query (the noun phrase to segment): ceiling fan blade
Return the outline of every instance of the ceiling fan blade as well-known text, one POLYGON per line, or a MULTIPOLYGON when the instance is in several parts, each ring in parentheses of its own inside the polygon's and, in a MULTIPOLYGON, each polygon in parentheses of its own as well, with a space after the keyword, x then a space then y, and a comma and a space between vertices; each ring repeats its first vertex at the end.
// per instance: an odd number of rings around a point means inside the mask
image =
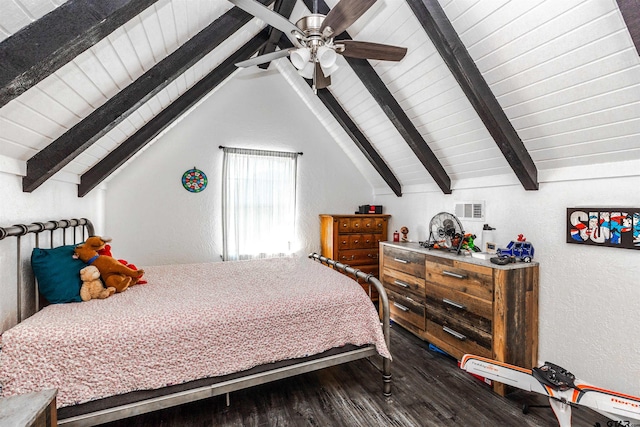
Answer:
POLYGON ((344 51, 337 50, 344 56, 354 58, 379 60, 392 61, 399 61, 403 59, 407 52, 407 48, 383 44, 351 40, 340 40, 338 44, 344 45, 344 51))
POLYGON ((284 57, 288 56, 293 49, 287 49, 276 51, 271 53, 258 56, 247 60, 236 63, 235 65, 240 68, 246 68, 251 66, 263 64, 284 57))
POLYGON ((321 68, 320 64, 316 62, 315 69, 315 85, 316 89, 322 89, 327 87, 331 85, 331 77, 329 76, 325 76, 321 68))
POLYGON ((326 27, 330 27, 333 31, 332 36, 336 36, 342 33, 373 5, 378 0, 341 0, 334 8, 329 11, 324 20, 321 29, 322 33, 326 27))
POLYGON ((296 46, 300 46, 299 40, 294 37, 294 33, 300 33, 300 29, 287 19, 258 2, 254 0, 228 0, 233 4, 238 7, 247 12, 271 26, 279 30, 288 37, 291 42, 296 46))

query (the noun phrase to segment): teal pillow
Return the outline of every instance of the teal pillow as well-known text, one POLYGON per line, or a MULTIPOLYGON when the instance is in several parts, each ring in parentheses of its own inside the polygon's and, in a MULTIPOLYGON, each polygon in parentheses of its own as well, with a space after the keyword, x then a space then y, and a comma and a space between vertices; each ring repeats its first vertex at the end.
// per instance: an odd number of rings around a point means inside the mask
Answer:
POLYGON ((53 304, 59 303, 76 302, 81 302, 80 291, 82 283, 80 276, 80 270, 88 265, 82 261, 73 257, 75 245, 68 245, 50 249, 33 248, 31 259, 32 268, 38 283, 38 288, 41 295, 49 302, 53 304))

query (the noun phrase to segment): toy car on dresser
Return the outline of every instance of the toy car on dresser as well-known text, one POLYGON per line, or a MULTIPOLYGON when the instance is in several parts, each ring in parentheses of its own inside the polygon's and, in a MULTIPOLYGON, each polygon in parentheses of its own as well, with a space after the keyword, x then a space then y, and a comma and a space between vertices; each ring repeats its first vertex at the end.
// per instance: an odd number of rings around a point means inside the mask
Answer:
POLYGON ((498 248, 496 252, 497 256, 501 258, 506 257, 513 257, 517 260, 520 260, 527 263, 531 262, 534 255, 534 249, 533 245, 529 242, 523 241, 511 241, 506 248, 498 248))

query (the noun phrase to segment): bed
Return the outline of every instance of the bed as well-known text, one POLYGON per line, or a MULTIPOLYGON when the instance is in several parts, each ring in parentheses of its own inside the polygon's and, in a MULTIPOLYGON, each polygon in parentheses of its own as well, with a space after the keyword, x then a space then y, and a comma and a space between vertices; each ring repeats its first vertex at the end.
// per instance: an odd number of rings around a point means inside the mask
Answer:
POLYGON ((87 218, 33 223, 0 228, 0 240, 16 237, 16 324, 0 336, 0 383, 3 397, 52 388, 58 389, 57 401, 59 424, 77 426, 94 425, 219 395, 264 383, 363 358, 370 358, 382 373, 382 392, 389 397, 391 389, 388 300, 380 282, 370 275, 319 255, 261 260, 147 267, 144 276, 148 283, 134 286, 124 292, 102 300, 44 305, 38 291, 47 289, 49 279, 36 270, 39 283, 36 287, 25 254, 31 254, 34 270, 41 264, 36 255, 70 247, 94 234, 93 224, 87 218), (374 286, 380 294, 381 324, 378 312, 358 283, 334 270, 341 270, 374 286))

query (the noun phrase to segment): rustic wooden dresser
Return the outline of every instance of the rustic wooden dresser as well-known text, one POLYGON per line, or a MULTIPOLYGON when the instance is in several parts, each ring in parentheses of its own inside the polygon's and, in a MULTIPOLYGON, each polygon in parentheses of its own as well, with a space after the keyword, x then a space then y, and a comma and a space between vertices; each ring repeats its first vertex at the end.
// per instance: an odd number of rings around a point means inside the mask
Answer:
MULTIPOLYGON (((538 283, 539 267, 537 263, 515 263, 502 266, 493 264, 488 261, 439 250, 422 248, 418 243, 397 243, 387 242, 380 245, 380 268, 381 280, 389 297, 392 320, 422 338, 459 360, 468 353, 490 358, 529 369, 537 365, 538 333, 538 283)), ((506 390, 504 384, 494 383, 494 390, 504 396, 506 390)))
MULTIPOLYGON (((340 262, 347 264, 368 274, 372 274, 379 279, 379 243, 387 240, 388 230, 388 220, 391 215, 378 214, 335 215, 321 214, 321 249, 322 255, 340 262)), ((371 290, 370 295, 373 301, 377 300, 377 292, 371 290)), ((369 293, 369 284, 361 283, 364 289, 369 293)))

